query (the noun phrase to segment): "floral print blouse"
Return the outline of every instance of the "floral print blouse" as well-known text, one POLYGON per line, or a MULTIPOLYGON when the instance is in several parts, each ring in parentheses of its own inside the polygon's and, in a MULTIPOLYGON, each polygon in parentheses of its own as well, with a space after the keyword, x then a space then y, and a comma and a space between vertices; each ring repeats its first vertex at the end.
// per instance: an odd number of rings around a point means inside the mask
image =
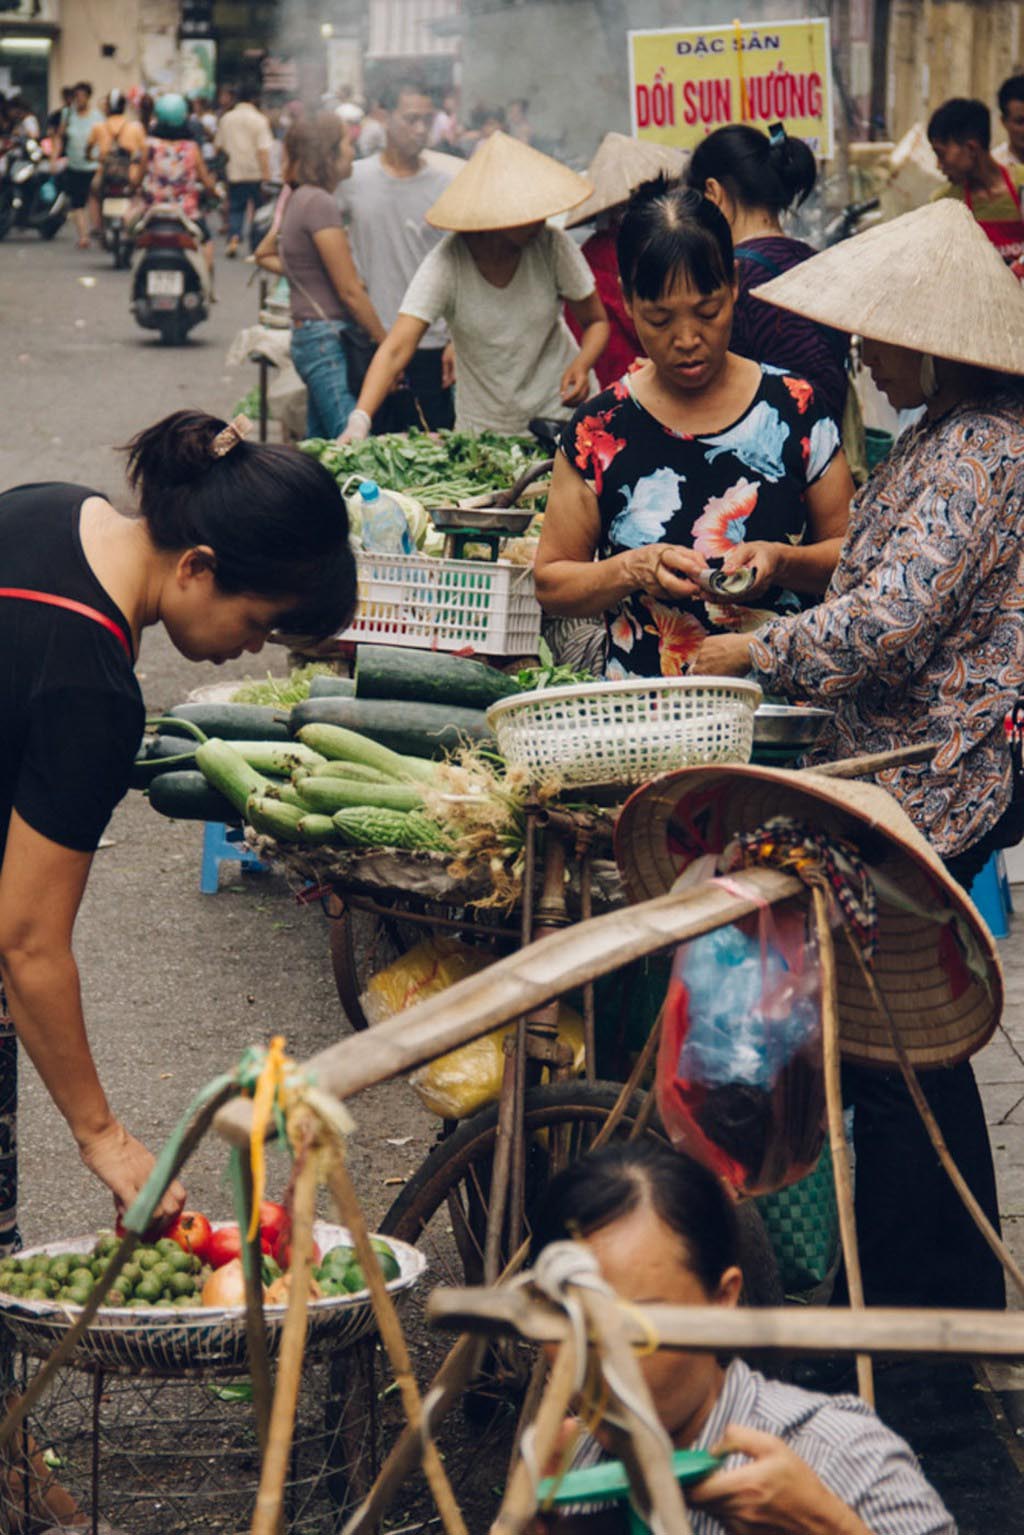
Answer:
MULTIPOLYGON (((663 542, 695 548, 713 564, 739 543, 760 540, 801 544, 807 533, 805 490, 824 474, 840 447, 839 428, 821 407, 810 382, 764 364, 759 389, 743 414, 725 430, 702 436, 683 435, 663 425, 638 402, 628 374, 577 410, 566 430, 561 447, 597 497, 601 522, 598 556, 603 559, 632 548, 663 542)), ((760 597, 756 608, 698 599, 662 602, 642 592, 632 593, 606 615, 608 634, 608 679, 683 674, 707 634, 756 629, 777 614, 802 610, 799 596, 775 587, 760 597)))
POLYGON ((981 401, 963 403, 936 423, 922 422, 904 436, 854 499, 846 542, 824 603, 796 618, 771 622, 753 640, 755 675, 767 692, 833 709, 836 717, 811 754, 816 761, 934 741, 940 746, 933 762, 885 772, 878 777, 940 854, 948 858, 971 847, 1000 819, 1012 796, 1012 774, 1003 721, 1024 686, 1024 396, 1008 392, 981 401))

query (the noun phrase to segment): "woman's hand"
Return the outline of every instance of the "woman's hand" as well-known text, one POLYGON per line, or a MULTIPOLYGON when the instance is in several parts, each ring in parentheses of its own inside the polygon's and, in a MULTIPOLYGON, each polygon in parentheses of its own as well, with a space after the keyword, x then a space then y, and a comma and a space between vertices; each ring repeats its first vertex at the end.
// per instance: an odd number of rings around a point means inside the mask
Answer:
POLYGON ((626 569, 634 587, 659 600, 678 600, 702 595, 697 578, 706 567, 706 559, 695 550, 672 544, 660 543, 645 546, 629 551, 623 558, 626 569))
POLYGON ((697 675, 744 676, 751 670, 751 641, 749 635, 722 634, 710 636, 702 642, 690 665, 690 672, 697 675))
POLYGON ((442 351, 441 364, 441 380, 442 388, 448 390, 456 384, 456 359, 454 345, 450 340, 442 351))
POLYGON ((731 1535, 827 1535, 867 1535, 867 1528, 857 1515, 821 1482, 813 1470, 777 1437, 744 1426, 730 1425, 720 1443, 713 1448, 716 1455, 742 1454, 750 1459, 738 1468, 718 1471, 686 1491, 689 1504, 710 1510, 731 1535))
MULTIPOLYGON (((119 1123, 113 1119, 107 1128, 79 1144, 82 1163, 111 1190, 119 1218, 130 1207, 144 1186, 154 1166, 154 1156, 119 1123)), ((155 1210, 152 1225, 162 1227, 173 1221, 184 1207, 185 1189, 176 1179, 171 1184, 155 1210)))
POLYGON ((372 419, 366 411, 356 408, 350 413, 344 431, 336 440, 339 445, 360 442, 369 436, 372 426, 372 419))
POLYGON ((753 569, 757 574, 753 584, 743 595, 743 601, 748 602, 773 586, 782 584, 782 570, 788 546, 777 543, 762 541, 740 543, 723 558, 723 571, 730 573, 745 569, 753 569))
POLYGON ((563 404, 575 406, 585 402, 589 393, 589 369, 578 355, 563 373, 560 386, 560 394, 563 404))

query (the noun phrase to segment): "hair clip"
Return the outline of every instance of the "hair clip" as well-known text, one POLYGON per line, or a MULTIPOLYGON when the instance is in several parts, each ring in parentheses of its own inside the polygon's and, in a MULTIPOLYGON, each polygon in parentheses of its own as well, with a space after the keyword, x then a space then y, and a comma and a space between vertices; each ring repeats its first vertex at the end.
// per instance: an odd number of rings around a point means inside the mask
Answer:
POLYGON ((253 422, 245 415, 240 414, 215 436, 210 447, 210 453, 213 458, 218 459, 226 455, 244 439, 252 429, 253 422))
POLYGON ((784 124, 780 122, 776 122, 768 126, 768 134, 770 147, 777 147, 781 145, 785 142, 787 136, 784 124))

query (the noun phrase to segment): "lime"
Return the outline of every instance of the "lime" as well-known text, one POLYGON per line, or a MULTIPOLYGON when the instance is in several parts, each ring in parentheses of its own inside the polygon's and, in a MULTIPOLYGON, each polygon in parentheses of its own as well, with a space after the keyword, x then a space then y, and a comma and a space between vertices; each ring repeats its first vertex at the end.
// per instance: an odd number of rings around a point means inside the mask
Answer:
POLYGON ((162 1288, 166 1288, 175 1271, 166 1260, 161 1260, 149 1270, 149 1277, 155 1278, 159 1280, 162 1288))
POLYGON ((177 1298, 192 1296, 195 1292, 195 1283, 192 1274, 179 1273, 172 1276, 169 1288, 173 1296, 177 1298))
POLYGON ((192 1294, 182 1294, 177 1297, 173 1303, 176 1308, 181 1309, 191 1307, 197 1304, 197 1298, 192 1294))
POLYGON ((192 1271, 193 1256, 174 1244, 175 1251, 166 1255, 166 1262, 174 1273, 187 1273, 192 1271))
POLYGON ((137 1250, 135 1260, 143 1270, 150 1270, 163 1260, 162 1254, 153 1247, 142 1247, 137 1250))
POLYGON ((48 1255, 44 1254, 39 1254, 23 1261, 25 1271, 31 1273, 48 1271, 50 1260, 48 1255))
POLYGON ((151 1275, 146 1275, 135 1288, 135 1299, 149 1303, 153 1303, 161 1297, 163 1288, 161 1282, 151 1275))
POLYGON ((183 1251, 179 1244, 172 1239, 164 1237, 160 1239, 154 1244, 157 1250, 162 1254, 170 1256, 183 1251))
POLYGON ((165 1295, 154 1303, 154 1308, 165 1309, 171 1309, 174 1305, 174 1298, 165 1295))
POLYGON ((79 1267, 72 1271, 68 1277, 68 1287, 83 1287, 91 1292, 94 1282, 94 1277, 90 1269, 79 1267))
POLYGON ((79 1306, 85 1306, 89 1301, 91 1297, 91 1285, 88 1289, 83 1286, 73 1285, 69 1285, 67 1291, 69 1303, 79 1306))
POLYGON ((132 1287, 137 1284, 142 1277, 143 1271, 139 1264, 135 1262, 128 1262, 122 1269, 118 1278, 118 1283, 123 1281, 127 1286, 132 1287))
POLYGON ((342 1285, 347 1293, 356 1293, 367 1290, 366 1283, 362 1268, 357 1261, 353 1260, 347 1267, 341 1277, 342 1285))
POLYGON ((385 1281, 389 1282, 400 1277, 401 1269, 392 1249, 384 1240, 373 1236, 370 1243, 377 1255, 379 1264, 385 1281))
POLYGON ((69 1277, 73 1267, 72 1259, 68 1256, 56 1257, 51 1263, 49 1269, 50 1277, 63 1284, 69 1277))
POLYGON ((101 1231, 92 1251, 94 1255, 100 1257, 112 1255, 120 1245, 120 1240, 115 1233, 108 1231, 101 1231))
POLYGON ((343 1274, 346 1268, 354 1259, 354 1249, 347 1245, 338 1245, 328 1251, 321 1262, 321 1270, 326 1273, 332 1273, 343 1274))
POLYGON ((46 1301, 51 1298, 46 1291, 37 1286, 26 1291, 24 1298, 29 1300, 38 1301, 46 1301))

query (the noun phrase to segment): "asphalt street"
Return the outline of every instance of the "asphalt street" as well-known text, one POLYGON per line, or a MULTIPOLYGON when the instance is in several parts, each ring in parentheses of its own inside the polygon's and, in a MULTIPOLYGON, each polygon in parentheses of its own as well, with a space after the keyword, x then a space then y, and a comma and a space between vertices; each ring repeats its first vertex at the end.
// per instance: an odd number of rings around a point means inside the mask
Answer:
MULTIPOLYGON (((299 908, 281 881, 224 867, 218 896, 199 894, 201 827, 158 818, 139 794, 129 794, 107 830, 113 845, 98 851, 76 931, 75 944, 92 1047, 115 1112, 152 1148, 160 1145, 200 1086, 235 1062, 245 1047, 281 1031, 299 1058, 325 1046, 347 1030, 329 969, 325 920, 317 908, 299 908)), ((128 307, 128 277, 100 252, 77 252, 68 227, 50 244, 19 233, 0 243, 0 487, 54 480, 82 483, 128 506, 118 445, 171 410, 193 405, 226 417, 255 380, 251 367, 229 371, 224 360, 234 334, 257 318, 257 290, 244 263, 218 259, 218 303, 187 345, 173 350, 136 326, 128 307)), ((21 1102, 21 1212, 26 1244, 89 1231, 110 1223, 112 1208, 104 1190, 81 1166, 69 1133, 29 1065, 23 1063, 21 1102)), ((351 1162, 372 1215, 381 1215, 398 1191, 392 1180, 412 1170, 432 1136, 433 1125, 405 1085, 397 1084, 361 1098, 351 1162)), ((138 672, 149 712, 159 712, 209 682, 285 669, 284 652, 273 647, 223 668, 188 663, 159 630, 145 634, 138 672)), ((200 1149, 185 1175, 191 1203, 225 1218, 231 1213, 223 1147, 214 1141, 200 1149)), ((276 1192, 284 1191, 285 1163, 279 1156, 270 1173, 276 1192)))

